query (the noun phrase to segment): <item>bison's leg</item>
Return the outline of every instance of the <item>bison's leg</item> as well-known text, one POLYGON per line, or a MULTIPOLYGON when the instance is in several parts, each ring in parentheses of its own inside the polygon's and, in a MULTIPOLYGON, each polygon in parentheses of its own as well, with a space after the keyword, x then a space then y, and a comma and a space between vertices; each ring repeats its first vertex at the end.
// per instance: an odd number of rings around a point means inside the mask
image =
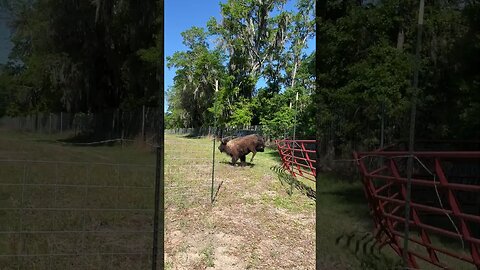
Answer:
POLYGON ((235 165, 238 159, 236 156, 232 156, 232 166, 236 166, 235 165))
POLYGON ((244 155, 240 157, 242 167, 243 166, 247 165, 246 164, 246 155, 244 155))
POLYGON ((250 160, 250 162, 252 162, 255 155, 257 151, 256 150, 254 146, 249 146, 248 148, 249 152, 252 152, 252 156, 250 160))
POLYGON ((256 152, 254 149, 252 152, 252 156, 250 160, 250 162, 253 162, 253 159, 256 153, 256 152))

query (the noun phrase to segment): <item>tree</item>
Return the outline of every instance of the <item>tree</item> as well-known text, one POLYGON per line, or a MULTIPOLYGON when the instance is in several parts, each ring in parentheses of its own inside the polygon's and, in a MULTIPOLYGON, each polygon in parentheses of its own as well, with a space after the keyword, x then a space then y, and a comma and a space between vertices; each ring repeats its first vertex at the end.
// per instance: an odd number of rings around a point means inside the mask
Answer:
POLYGON ((289 49, 289 56, 287 59, 291 60, 290 66, 287 70, 288 78, 287 83, 290 87, 294 87, 295 85, 297 73, 302 59, 302 52, 306 45, 307 39, 313 37, 315 28, 314 27, 313 13, 314 9, 314 2, 311 0, 299 0, 297 3, 298 13, 294 14, 292 25, 291 23, 290 37, 290 41, 291 45, 289 49))
POLYGON ((207 25, 211 35, 217 35, 220 39, 221 48, 225 49, 229 58, 228 69, 229 74, 233 75, 235 79, 234 84, 238 86, 240 90, 239 95, 250 99, 254 93, 255 86, 265 64, 268 60, 273 58, 272 54, 282 48, 286 38, 286 26, 288 22, 285 13, 280 13, 280 20, 271 19, 270 14, 274 9, 282 10, 285 0, 229 0, 225 3, 221 4, 222 22, 218 23, 215 18, 211 18, 207 25))
POLYGON ((167 67, 173 67, 177 68, 176 74, 173 87, 169 92, 169 102, 173 108, 182 109, 174 111, 177 115, 181 112, 180 118, 184 120, 187 126, 198 127, 212 120, 213 116, 208 111, 212 104, 214 99, 215 87, 215 80, 221 81, 224 75, 223 58, 221 51, 217 50, 210 50, 206 41, 206 34, 202 28, 194 27, 182 33, 184 44, 188 47, 188 51, 184 52, 177 52, 173 55, 167 58, 167 67))
POLYGON ((155 46, 155 34, 157 27, 157 1, 128 2, 115 0, 95 1, 50 0, 52 1, 33 1, 15 8, 14 34, 13 38, 14 48, 10 56, 11 64, 16 71, 18 93, 16 103, 27 105, 33 110, 46 110, 51 111, 66 110, 72 112, 86 111, 99 112, 110 111, 119 109, 128 110, 143 105, 156 105, 157 87, 155 69, 157 63, 148 60, 147 50, 155 46), (46 99, 45 103, 39 99, 46 99))

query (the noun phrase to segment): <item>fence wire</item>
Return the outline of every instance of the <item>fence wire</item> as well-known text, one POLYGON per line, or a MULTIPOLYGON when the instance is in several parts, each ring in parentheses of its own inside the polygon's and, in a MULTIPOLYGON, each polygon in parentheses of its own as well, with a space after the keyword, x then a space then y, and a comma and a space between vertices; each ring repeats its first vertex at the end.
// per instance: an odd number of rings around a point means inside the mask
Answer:
POLYGON ((93 268, 112 269, 148 269, 151 265, 151 251, 152 247, 155 167, 150 165, 139 165, 56 161, 0 160, 0 269, 89 269, 93 268))

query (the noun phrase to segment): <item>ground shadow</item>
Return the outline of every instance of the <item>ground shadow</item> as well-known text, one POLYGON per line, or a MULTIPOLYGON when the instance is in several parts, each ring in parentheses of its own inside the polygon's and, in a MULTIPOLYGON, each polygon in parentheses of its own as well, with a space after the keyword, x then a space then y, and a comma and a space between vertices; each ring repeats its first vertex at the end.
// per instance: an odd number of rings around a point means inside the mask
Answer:
POLYGON ((272 151, 265 152, 265 154, 270 155, 268 156, 273 157, 279 160, 281 159, 281 157, 278 151, 274 148, 269 148, 270 150, 274 150, 272 151))
POLYGON ((216 190, 211 199, 211 203, 214 204, 216 201, 216 197, 217 199, 220 190, 223 183, 223 181, 221 181, 217 188, 216 189, 216 190))
MULTIPOLYGON (((256 165, 255 164, 248 162, 246 162, 246 165, 242 167, 249 167, 252 168, 256 165)), ((224 161, 219 161, 219 163, 226 164, 227 164, 233 167, 234 166, 230 163, 232 162, 224 161)), ((243 166, 240 166, 240 163, 237 162, 235 165, 235 167, 241 167, 243 166)))
POLYGON ((126 144, 133 141, 132 140, 126 139, 113 138, 105 135, 92 133, 82 133, 76 135, 70 136, 66 138, 56 140, 55 143, 60 143, 71 146, 87 146, 91 147, 106 146, 115 146, 117 145, 126 144))
POLYGON ((341 173, 334 171, 328 171, 322 170, 320 173, 319 178, 322 179, 335 179, 335 181, 339 182, 350 183, 354 183, 358 182, 362 179, 361 178, 359 174, 349 174, 341 173))
POLYGON ((282 167, 280 166, 272 166, 270 169, 276 173, 278 177, 281 184, 286 188, 286 192, 290 195, 292 194, 294 188, 309 198, 313 200, 316 200, 316 194, 314 189, 308 186, 294 177, 282 167))
POLYGON ((320 189, 319 192, 320 195, 329 195, 337 197, 337 199, 341 201, 346 204, 357 205, 367 205, 367 201, 361 186, 348 186, 346 187, 342 187, 341 189, 329 190, 324 190, 320 189))
POLYGON ((354 216, 356 220, 371 221, 371 216, 367 200, 366 199, 361 185, 341 186, 337 188, 328 190, 321 185, 317 184, 319 195, 321 199, 342 207, 337 211, 341 211, 351 216, 354 216))
POLYGON ((206 137, 209 135, 200 135, 192 133, 188 134, 181 136, 182 138, 191 139, 201 139, 206 137))
POLYGON ((383 248, 387 245, 380 245, 372 234, 368 232, 357 231, 353 231, 348 233, 345 232, 336 237, 336 245, 341 247, 342 249, 351 254, 353 258, 357 260, 362 268, 363 269, 381 270, 386 269, 400 269, 402 262, 398 257, 392 257, 385 254, 383 248))
POLYGON ((81 140, 79 141, 75 140, 61 139, 63 140, 59 140, 55 141, 55 142, 70 146, 79 147, 102 147, 107 146, 111 147, 121 145, 126 145, 130 143, 129 141, 120 139, 101 139, 81 140))

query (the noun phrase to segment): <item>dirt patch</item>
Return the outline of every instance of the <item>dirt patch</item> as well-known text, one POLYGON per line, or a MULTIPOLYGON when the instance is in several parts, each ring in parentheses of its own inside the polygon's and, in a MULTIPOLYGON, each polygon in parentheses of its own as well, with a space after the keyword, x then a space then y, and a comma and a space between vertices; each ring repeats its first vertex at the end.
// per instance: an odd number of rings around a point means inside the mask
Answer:
MULTIPOLYGON (((198 186, 199 178, 206 178, 208 173, 196 178, 187 174, 175 178, 175 173, 181 170, 165 170, 172 174, 170 178, 191 185, 182 195, 188 200, 198 202, 186 208, 178 207, 182 200, 169 199, 166 191, 166 199, 170 202, 166 214, 166 251, 167 269, 298 269, 315 269, 315 217, 314 208, 303 207, 308 203, 308 198, 289 198, 274 174, 269 168, 278 162, 267 155, 256 155, 253 167, 233 167, 227 164, 228 158, 219 154, 215 167, 216 173, 216 185, 223 182, 213 207, 199 196, 203 196, 197 191, 205 187, 198 186)), ((210 171, 211 162, 206 161, 194 163, 200 168, 192 167, 190 170, 205 173, 210 171)), ((186 151, 194 146, 175 144, 176 151, 186 151)), ((175 166, 184 166, 181 171, 188 167, 189 161, 175 160, 175 166)), ((211 156, 211 150, 205 150, 204 157, 211 156)), ((168 137, 173 143, 176 137, 168 137)))
POLYGON ((219 245, 224 245, 232 251, 234 255, 240 258, 247 263, 248 269, 314 269, 314 254, 315 250, 314 223, 312 219, 305 227, 300 227, 295 224, 295 217, 286 218, 287 215, 269 207, 247 208, 243 205, 232 206, 227 209, 214 209, 216 229, 225 235, 234 234, 242 241, 225 241, 219 245))

